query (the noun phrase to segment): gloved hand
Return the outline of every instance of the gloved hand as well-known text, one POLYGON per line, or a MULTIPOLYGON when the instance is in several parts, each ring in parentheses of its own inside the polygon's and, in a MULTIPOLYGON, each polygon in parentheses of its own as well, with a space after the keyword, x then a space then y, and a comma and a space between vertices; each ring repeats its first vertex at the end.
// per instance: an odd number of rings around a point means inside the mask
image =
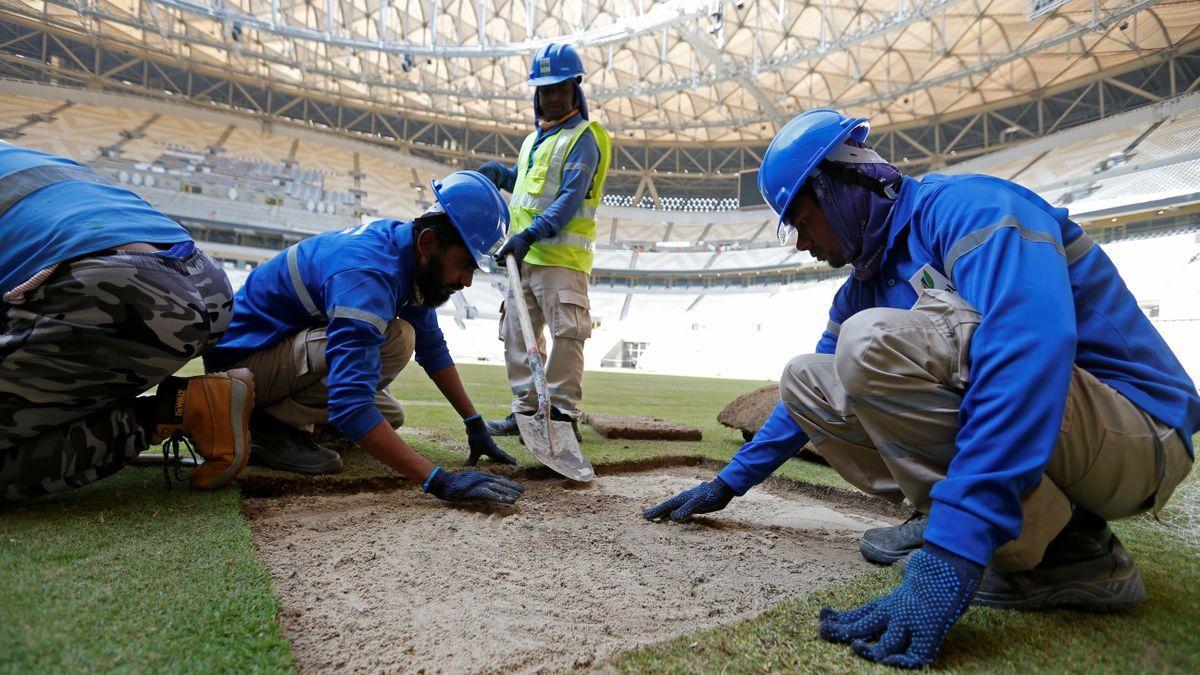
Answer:
POLYGON ((481 455, 485 455, 494 461, 501 464, 517 464, 516 460, 497 446, 491 436, 481 415, 477 414, 472 417, 464 419, 469 444, 470 454, 465 466, 475 466, 478 462, 481 455))
POLYGON ((669 516, 672 521, 679 522, 693 515, 715 512, 725 508, 735 495, 734 491, 719 476, 710 481, 684 491, 658 505, 643 511, 643 517, 649 521, 669 516))
POLYGON ((525 230, 510 237, 500 250, 495 254, 494 259, 497 265, 506 267, 507 255, 511 253, 514 257, 518 265, 522 262, 525 257, 536 240, 530 230, 525 230))
POLYGON ((423 491, 434 495, 440 499, 450 502, 475 501, 486 501, 513 504, 525 489, 520 484, 490 473, 474 470, 455 472, 445 472, 439 466, 431 473, 423 487, 423 491))
POLYGON ((870 661, 901 668, 922 668, 934 664, 944 637, 968 606, 979 584, 984 568, 978 564, 926 542, 923 548, 911 554, 907 563, 903 581, 891 594, 849 611, 837 612, 827 607, 820 611, 820 634, 823 639, 837 643, 849 643, 856 654, 870 661))
POLYGON ((488 179, 498 187, 502 176, 506 171, 506 167, 498 161, 488 161, 479 167, 477 171, 488 179))

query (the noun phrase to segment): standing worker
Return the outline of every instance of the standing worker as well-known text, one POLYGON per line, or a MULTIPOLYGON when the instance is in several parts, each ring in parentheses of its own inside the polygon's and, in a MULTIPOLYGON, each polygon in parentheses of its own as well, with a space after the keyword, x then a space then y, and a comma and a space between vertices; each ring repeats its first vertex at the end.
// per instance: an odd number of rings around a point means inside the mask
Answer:
MULTIPOLYGON (((528 85, 535 87, 534 104, 536 128, 523 142, 515 168, 489 161, 478 169, 501 189, 510 191, 511 236, 494 258, 503 267, 507 255, 512 254, 520 267, 524 295, 540 351, 546 352, 542 329, 548 324, 555 343, 545 366, 553 421, 570 421, 577 437, 584 364, 584 344, 592 330, 587 280, 592 268, 596 236, 595 214, 601 199, 611 156, 611 138, 599 123, 590 120, 581 82, 584 70, 580 55, 569 45, 550 44, 538 51, 532 63, 528 85)), ((517 314, 507 299, 501 311, 501 333, 504 338, 507 373, 513 397, 511 412, 506 418, 487 423, 493 435, 515 435, 519 432, 514 414, 532 414, 539 407, 517 314)))
POLYGON ((251 419, 252 461, 278 469, 313 474, 338 472, 342 467, 340 454, 313 441, 313 425, 329 422, 381 462, 445 501, 480 500, 513 503, 522 490, 519 485, 484 471, 446 472, 415 451, 394 431, 404 420, 403 407, 386 389, 413 355, 464 421, 470 450, 468 465, 474 465, 482 454, 503 463, 516 462, 496 446, 462 384, 436 319, 435 309, 472 282, 474 271, 498 248, 508 221, 508 211, 498 190, 477 172, 463 171, 432 182, 436 205, 412 222, 381 220, 305 239, 255 269, 235 296, 233 320, 222 342, 205 358, 209 368, 246 367, 255 373, 257 406, 251 419))
POLYGON ((215 346, 232 316, 232 292, 225 272, 195 246, 186 230, 133 193, 75 162, 0 142, 0 385, 0 500, 15 501, 79 487, 113 474, 153 444, 166 440, 168 446, 189 445, 205 459, 187 478, 194 488, 215 489, 231 482, 246 464, 249 451, 247 420, 253 404, 253 381, 246 370, 188 378, 171 377, 177 370, 215 346), (157 385, 155 395, 139 396, 157 385))
POLYGON ((1142 311, 1105 253, 1061 210, 1014 183, 982 175, 904 177, 866 144, 869 121, 818 108, 800 115, 783 128, 765 153, 759 176, 760 191, 780 217, 779 232, 796 236, 796 247, 837 268, 849 263, 855 271, 835 295, 827 328, 813 353, 792 359, 780 377, 781 402, 760 431, 715 478, 644 512, 646 517, 678 519, 719 510, 767 476, 809 441, 847 481, 864 491, 897 503, 906 498, 928 517, 905 525, 866 532, 863 553, 883 563, 910 555, 902 582, 893 593, 850 611, 821 610, 820 633, 825 640, 848 643, 863 658, 902 668, 933 664, 944 636, 970 603, 1023 610, 1069 605, 1094 610, 1119 609, 1145 601, 1145 590, 1132 558, 1107 526, 1107 521, 1161 509, 1193 465, 1192 435, 1200 428, 1200 401, 1194 384, 1142 311))

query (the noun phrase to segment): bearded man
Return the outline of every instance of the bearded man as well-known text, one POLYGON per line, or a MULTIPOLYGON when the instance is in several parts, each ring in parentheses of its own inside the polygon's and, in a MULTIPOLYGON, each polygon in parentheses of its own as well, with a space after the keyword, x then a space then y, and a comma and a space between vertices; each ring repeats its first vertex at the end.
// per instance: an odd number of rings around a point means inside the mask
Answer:
POLYGON ((437 322, 435 308, 472 282, 474 271, 498 249, 508 224, 508 209, 493 183, 474 171, 462 171, 431 183, 438 203, 414 221, 379 220, 301 241, 254 270, 234 298, 234 319, 220 344, 205 359, 208 369, 248 368, 262 377, 256 383, 256 407, 251 417, 251 463, 308 474, 335 473, 343 467, 339 453, 315 442, 311 433, 315 424, 331 424, 374 457, 445 501, 478 499, 511 503, 520 495, 520 485, 478 470, 448 474, 414 451, 395 431, 404 421, 403 407, 386 389, 413 356, 464 420, 471 452, 467 465, 474 465, 482 454, 503 463, 516 462, 496 446, 460 379, 437 322))

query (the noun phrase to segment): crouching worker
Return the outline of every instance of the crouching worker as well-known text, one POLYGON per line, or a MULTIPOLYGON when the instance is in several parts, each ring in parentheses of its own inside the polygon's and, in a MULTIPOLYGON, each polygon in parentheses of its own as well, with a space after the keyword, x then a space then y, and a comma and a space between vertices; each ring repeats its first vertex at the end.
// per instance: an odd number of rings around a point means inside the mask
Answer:
POLYGON ((232 292, 224 271, 194 246, 186 230, 134 194, 72 161, 0 142, 0 388, 0 496, 9 502, 79 487, 115 473, 152 444, 166 439, 178 456, 180 446, 190 445, 205 461, 188 476, 192 487, 212 490, 231 482, 246 464, 249 452, 247 422, 254 399, 251 373, 243 370, 184 379, 171 374, 218 343, 231 318, 232 292), (138 396, 157 385, 156 395, 138 396))
POLYGON ((233 321, 222 342, 205 359, 210 369, 247 368, 256 374, 256 406, 251 421, 252 442, 251 461, 278 469, 313 474, 340 472, 340 454, 313 441, 313 424, 330 423, 380 461, 440 498, 447 500, 482 499, 513 503, 522 487, 488 472, 449 473, 436 467, 395 433, 404 421, 403 408, 386 389, 413 355, 465 422, 470 451, 469 466, 483 455, 508 465, 516 462, 496 446, 462 384, 437 323, 435 309, 471 282, 478 263, 488 259, 502 239, 509 220, 506 205, 496 188, 479 173, 463 171, 431 184, 438 203, 413 222, 381 220, 303 240, 254 270, 235 296, 233 321))
POLYGON ((970 603, 1026 610, 1066 605, 1095 610, 1120 609, 1144 601, 1145 590, 1131 556, 1107 527, 1108 521, 1162 508, 1194 463, 1191 437, 1200 427, 1200 405, 1195 386, 1136 302, 1107 255, 1061 210, 1009 181, 979 175, 904 177, 865 144, 869 123, 828 110, 812 110, 790 121, 767 149, 759 175, 759 188, 798 247, 837 268, 851 263, 854 272, 836 294, 817 353, 793 358, 780 377, 781 402, 760 432, 740 450, 717 478, 646 512, 646 518, 679 518, 720 509, 767 476, 809 441, 844 478, 862 490, 895 502, 908 498, 928 518, 864 534, 863 553, 883 563, 910 554, 902 584, 892 593, 851 611, 821 610, 820 636, 848 644, 863 658, 899 667, 922 667, 933 663, 945 635, 970 603))

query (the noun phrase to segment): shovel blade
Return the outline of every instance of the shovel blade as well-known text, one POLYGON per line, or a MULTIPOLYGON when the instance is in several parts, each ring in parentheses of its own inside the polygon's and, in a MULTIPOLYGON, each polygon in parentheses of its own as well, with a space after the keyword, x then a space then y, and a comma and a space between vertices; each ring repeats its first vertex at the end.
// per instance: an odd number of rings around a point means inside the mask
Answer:
POLYGON ((575 438, 571 423, 563 421, 552 421, 547 429, 546 418, 541 415, 528 415, 516 414, 519 431, 526 447, 536 459, 556 472, 570 479, 581 482, 588 482, 594 479, 594 468, 583 454, 575 438))

